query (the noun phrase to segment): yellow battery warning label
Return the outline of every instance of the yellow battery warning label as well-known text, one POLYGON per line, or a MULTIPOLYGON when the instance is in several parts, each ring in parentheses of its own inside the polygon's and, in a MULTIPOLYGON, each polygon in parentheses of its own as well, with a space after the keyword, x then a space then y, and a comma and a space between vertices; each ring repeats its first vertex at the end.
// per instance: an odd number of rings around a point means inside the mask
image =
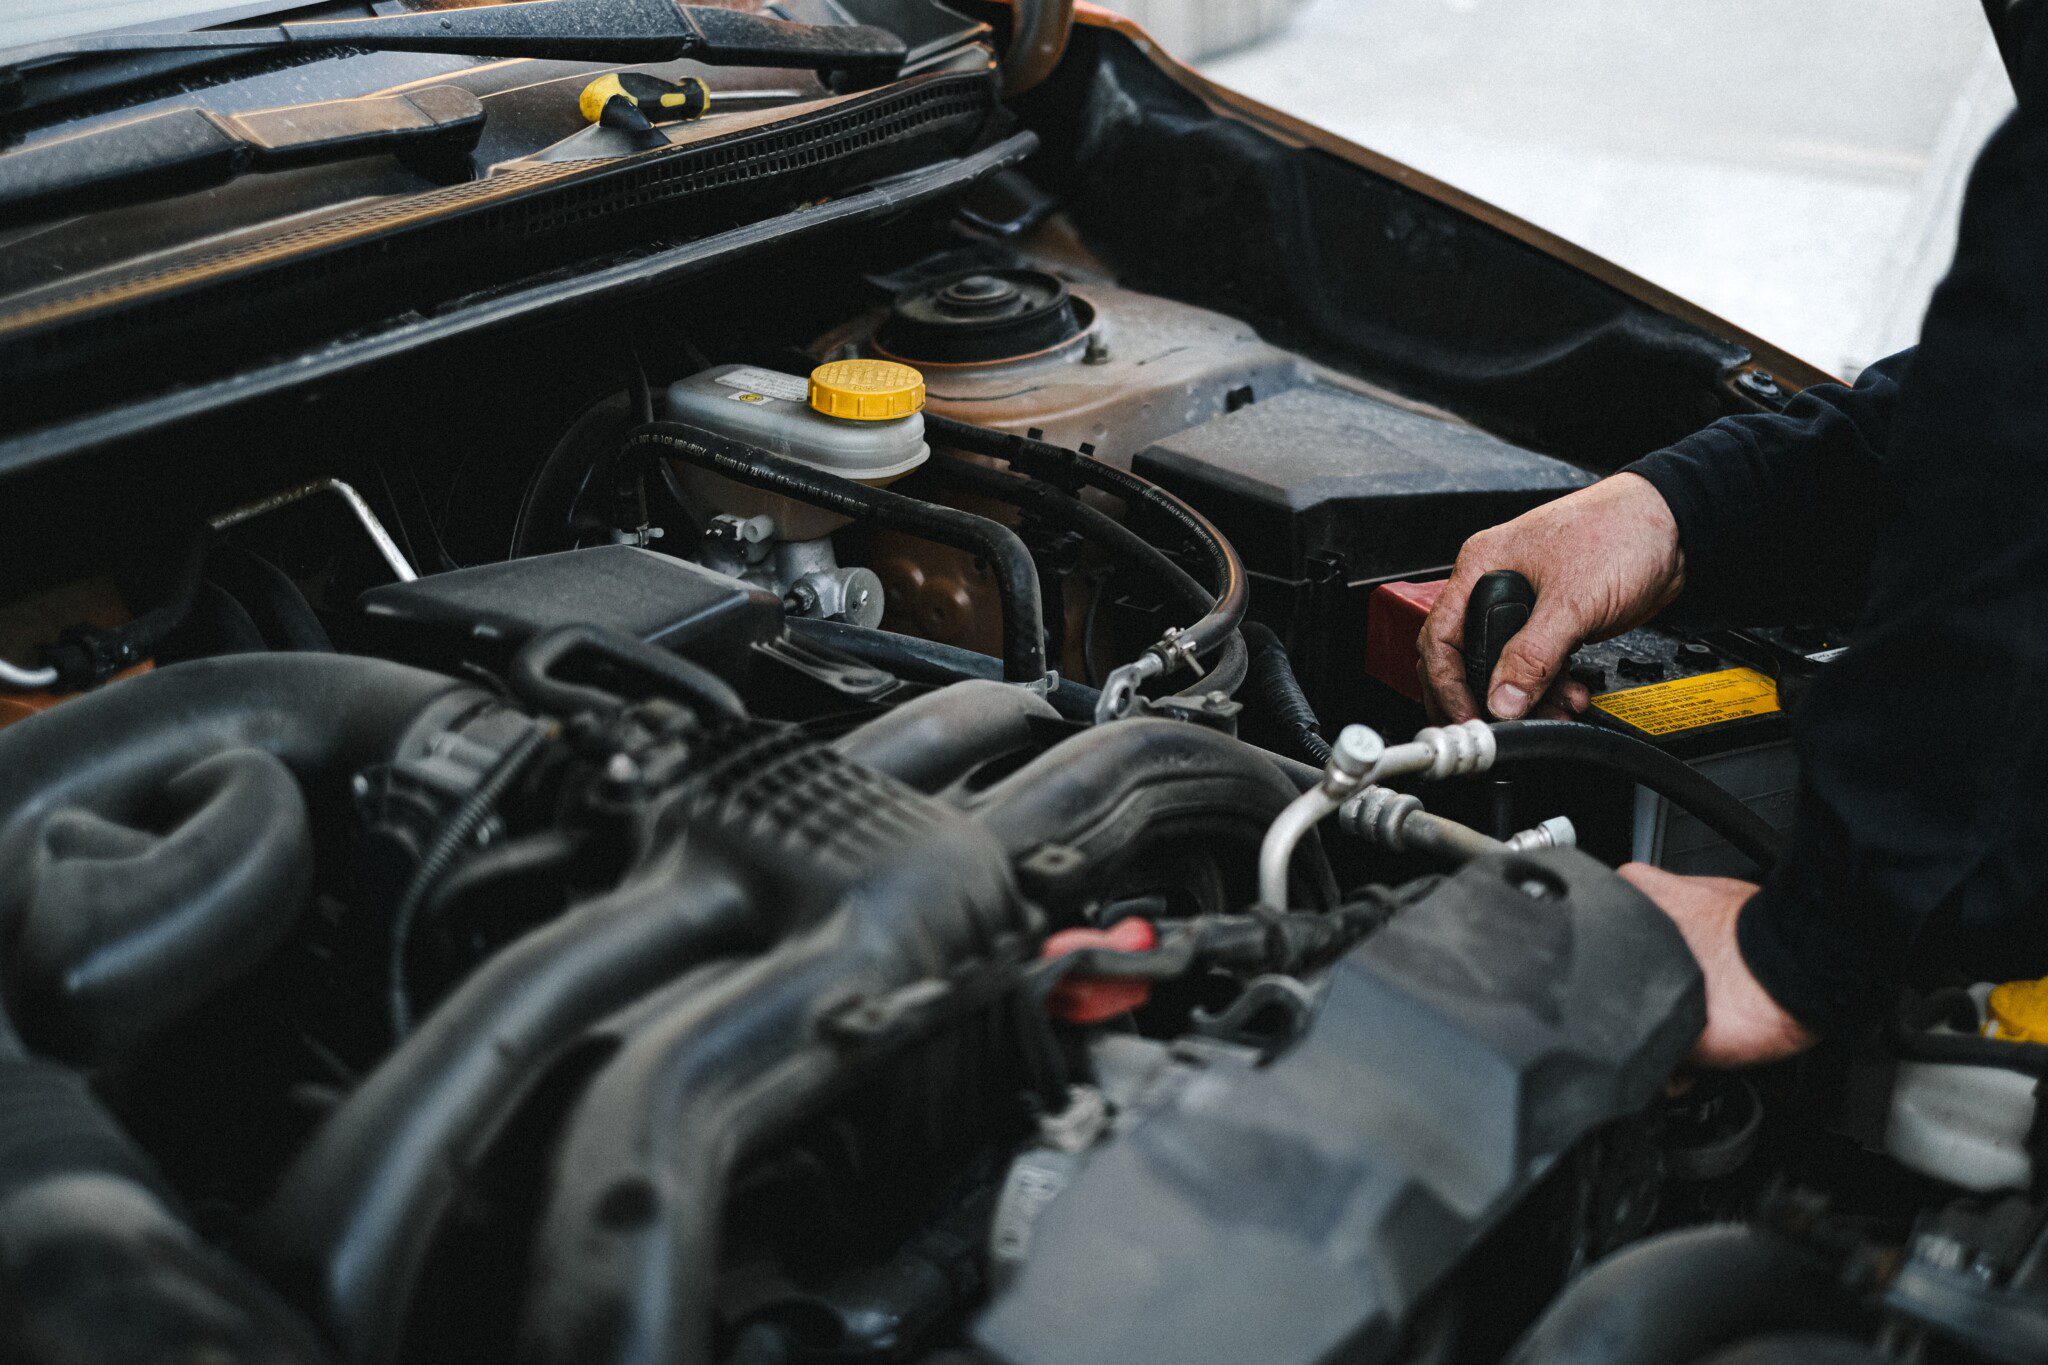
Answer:
POLYGON ((1780 711, 1775 682, 1755 669, 1740 667, 1596 696, 1592 705, 1646 734, 1659 736, 1780 711))

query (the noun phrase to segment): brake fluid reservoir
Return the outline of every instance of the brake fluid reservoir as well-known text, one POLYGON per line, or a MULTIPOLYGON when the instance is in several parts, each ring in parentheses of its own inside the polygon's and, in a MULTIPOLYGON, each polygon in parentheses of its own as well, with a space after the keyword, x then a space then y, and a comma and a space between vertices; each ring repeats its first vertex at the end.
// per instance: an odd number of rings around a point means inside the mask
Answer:
MULTIPOLYGON (((871 484, 887 483, 912 471, 929 457, 922 414, 925 392, 922 375, 908 365, 858 358, 821 365, 806 379, 753 366, 720 365, 670 385, 665 396, 668 418, 762 448, 822 472, 871 484)), ((678 462, 675 468, 686 489, 714 511, 742 517, 765 516, 774 521, 778 540, 809 540, 832 533, 848 519, 678 462)))
MULTIPOLYGON (((1900 1062, 1893 1085, 1884 1143, 1891 1155, 1909 1168, 1979 1192, 2030 1188, 2035 1175, 2029 1137, 2036 1123, 2038 1081, 2032 1076, 1997 1067, 1922 1061, 1900 1062)), ((2020 982, 1997 986, 1979 985, 1969 991, 1979 1010, 1982 1035, 2019 1042, 2048 1041, 2048 983, 2020 982)))

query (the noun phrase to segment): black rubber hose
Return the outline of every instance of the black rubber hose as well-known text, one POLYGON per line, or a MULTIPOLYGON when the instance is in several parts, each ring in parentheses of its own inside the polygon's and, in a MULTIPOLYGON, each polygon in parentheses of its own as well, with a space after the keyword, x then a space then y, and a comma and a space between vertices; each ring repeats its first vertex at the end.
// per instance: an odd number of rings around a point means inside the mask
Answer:
POLYGON ((219 583, 210 580, 200 583, 183 618, 149 650, 159 664, 224 655, 265 652, 268 647, 257 624, 240 600, 219 583))
POLYGON ((346 776, 389 757, 410 724, 440 698, 471 705, 483 695, 443 676, 372 658, 265 653, 174 664, 73 700, 0 731, 0 922, 22 950, 8 966, 17 1003, 39 1006, 21 1019, 32 1035, 71 1055, 99 1055, 161 1025, 247 969, 290 928, 304 882, 307 814, 298 789, 342 801, 346 776), (71 894, 89 886, 97 919, 83 924, 71 894))
POLYGON ((213 536, 208 530, 192 534, 176 553, 167 593, 154 607, 113 628, 85 625, 70 627, 48 651, 48 661, 58 674, 58 687, 74 691, 98 684, 122 670, 148 659, 162 641, 188 617, 197 598, 213 536))
POLYGON ((233 543, 217 547, 208 562, 208 572, 244 606, 269 648, 286 651, 334 653, 332 640, 295 582, 269 561, 233 543))
POLYGON ((710 472, 849 517, 978 555, 991 567, 1001 605, 1006 681, 1041 683, 1047 672, 1042 596, 1035 563, 1019 536, 997 521, 824 473, 760 448, 677 423, 657 422, 637 428, 626 440, 624 450, 678 459, 710 472))
POLYGON ((556 1058, 593 1024, 706 961, 752 946, 768 922, 752 912, 738 883, 720 870, 714 851, 671 846, 624 887, 573 909, 518 939, 469 975, 337 1108, 288 1167, 271 1198, 253 1221, 247 1253, 356 1361, 389 1361, 398 1351, 420 1265, 478 1155, 556 1058))
POLYGON ((558 828, 545 828, 481 849, 451 869, 435 886, 417 910, 417 935, 445 934, 451 931, 450 917, 467 908, 470 899, 500 885, 514 883, 529 885, 564 875, 584 847, 585 837, 581 832, 558 828))
POLYGON ((388 1001, 390 1034, 394 1043, 402 1040, 412 1028, 412 1004, 406 968, 414 921, 419 908, 496 809, 505 792, 522 776, 549 736, 546 730, 537 724, 516 739, 435 830, 394 906, 389 928, 388 1001))
MULTIPOLYGON (((1147 855, 1144 836, 1178 824, 1237 830, 1253 849, 1274 817, 1299 793, 1278 758, 1219 732, 1178 721, 1138 718, 1083 730, 973 798, 968 807, 1014 858, 1023 859, 1045 844, 1065 848, 1056 868, 1033 871, 1037 886, 1086 891, 1147 855)), ((1297 874, 1313 876, 1324 904, 1334 903, 1335 885, 1313 834, 1303 841, 1297 874)))
MULTIPOLYGON (((924 467, 935 479, 1013 505, 1076 532, 1161 583, 1182 609, 1199 618, 1214 609, 1217 598, 1166 553, 1102 510, 1042 480, 1018 476, 937 454, 924 467)), ((1181 689, 1177 695, 1194 696, 1219 691, 1232 696, 1248 675, 1243 642, 1226 641, 1207 674, 1181 689)))
POLYGON ((935 454, 923 468, 930 478, 1019 507, 1087 537, 1102 548, 1160 582, 1184 609, 1205 614, 1214 604, 1215 596, 1163 551, 1105 512, 1042 480, 1008 474, 984 465, 935 454))
POLYGON ((1248 621, 1240 628, 1251 652, 1247 690, 1247 701, 1291 738, 1307 760, 1320 767, 1328 763, 1333 751, 1321 732, 1321 724, 1297 680, 1287 653, 1279 638, 1262 623, 1248 621))
POLYGON ((1973 998, 1959 989, 1932 992, 1910 1009, 1892 1012, 1885 1020, 1885 1041, 1896 1055, 1905 1059, 1955 1065, 1994 1067, 2048 1080, 2048 1045, 1984 1036, 1974 1031, 1978 1025, 1978 1008, 1973 998), (1946 1021, 1956 1032, 1935 1032, 1931 1025, 1946 1021))
POLYGON ((821 1002, 869 977, 850 975, 828 930, 789 942, 720 982, 695 990, 635 1035, 592 1083, 565 1133, 539 1235, 519 1359, 532 1365, 714 1365, 712 1328, 726 1194, 737 1166, 767 1132, 780 1130, 812 1110, 846 1080, 846 1063, 817 1036, 821 1002))
MULTIPOLYGON (((784 625, 790 634, 911 681, 946 685, 964 679, 1002 679, 1004 671, 1001 661, 978 652, 887 631, 810 618, 788 618, 784 625)), ((1062 677, 1046 697, 1061 716, 1073 720, 1092 721, 1100 692, 1062 677)))
POLYGON ((260 750, 239 747, 214 754, 177 773, 158 789, 137 789, 133 817, 116 819, 84 806, 59 809, 40 822, 19 902, 0 904, 0 921, 13 935, 6 970, 9 996, 40 1050, 84 1066, 109 1062, 188 1014, 204 1000, 255 969, 289 935, 304 905, 313 869, 313 842, 305 799, 296 780, 278 759, 260 750))
MULTIPOLYGON (((0 734, 0 885, 13 898, 39 883, 32 848, 57 817, 136 822, 172 787, 174 798, 199 806, 189 821, 208 825, 168 860, 219 856, 221 839, 263 846, 227 850, 246 884, 213 889, 231 901, 251 901, 266 882, 281 893, 275 916, 289 924, 284 885, 298 875, 293 821, 266 825, 259 807, 294 809, 275 764, 327 778, 384 755, 420 708, 457 689, 451 680, 382 661, 253 656, 170 666, 23 721, 0 734)), ((300 1365, 325 1358, 321 1349, 261 1285, 199 1239, 179 1218, 153 1169, 73 1072, 29 1056, 0 1007, 0 1303, 0 1357, 28 1365, 59 1361, 205 1359, 244 1365, 300 1365)), ((204 951, 219 923, 208 908, 176 902, 154 907, 162 920, 123 948, 129 991, 191 992, 179 972, 219 973, 204 951)), ((134 849, 134 840, 96 828, 94 838, 134 849)))
POLYGON ((263 1284, 199 1238, 174 1210, 141 1155, 93 1098, 81 1078, 59 1067, 15 1056, 0 1066, 0 1296, 0 1357, 14 1365, 76 1365, 80 1362, 216 1362, 220 1365, 310 1365, 328 1358, 311 1334, 263 1284))
POLYGON ((1637 1242, 1596 1264, 1564 1290, 1508 1357, 1512 1365, 1689 1365, 1749 1337, 1774 1332, 1829 1329, 1844 1324, 1849 1308, 1829 1268, 1815 1255, 1763 1231, 1746 1226, 1716 1225, 1672 1231, 1637 1242))
POLYGON ((1196 656, 1204 658, 1224 646, 1242 622, 1248 602, 1248 584, 1243 565, 1234 548, 1206 517, 1176 496, 1144 478, 1081 453, 1027 437, 986 429, 928 412, 924 415, 928 440, 968 452, 1002 460, 1028 475, 1066 479, 1117 495, 1134 509, 1142 505, 1162 516, 1185 533, 1209 561, 1216 600, 1209 613, 1182 634, 1181 640, 1196 656))
POLYGON ((633 696, 599 687, 567 682, 555 674, 563 660, 581 654, 593 656, 629 678, 638 676, 643 690, 681 700, 696 710, 707 725, 745 721, 749 711, 737 690, 705 666, 615 630, 587 625, 566 625, 544 632, 521 647, 511 659, 505 679, 515 695, 536 709, 564 716, 587 710, 609 712, 626 704, 633 696))
POLYGON ((1565 721, 1517 721, 1492 725, 1497 748, 1496 766, 1526 762, 1557 761, 1595 766, 1625 777, 1662 795, 1716 833, 1767 873, 1778 862, 1784 849, 1782 836, 1725 789, 1680 760, 1643 741, 1590 724, 1565 721))
POLYGON ((1044 723, 1059 721, 1059 713, 1044 698, 1010 684, 989 680, 964 680, 903 703, 840 737, 833 746, 843 757, 889 775, 927 793, 941 789, 993 759, 1019 751, 1039 739, 1044 723))
POLYGON ((649 1362, 710 1365, 727 1187, 737 1165, 765 1136, 808 1114, 920 1030, 911 1027, 862 1036, 845 1007, 858 1001, 883 1002, 913 983, 946 977, 961 963, 987 957, 1020 926, 1022 915, 1004 852, 977 823, 825 751, 796 747, 723 780, 720 808, 700 807, 692 836, 740 850, 770 887, 788 934, 773 951, 712 983, 689 983, 668 992, 660 1010, 640 1010, 621 1047, 587 1087, 560 1140, 548 1204, 537 1235, 520 1357, 531 1365, 649 1362), (798 775, 830 812, 764 829, 764 816, 784 808, 786 783, 798 775))

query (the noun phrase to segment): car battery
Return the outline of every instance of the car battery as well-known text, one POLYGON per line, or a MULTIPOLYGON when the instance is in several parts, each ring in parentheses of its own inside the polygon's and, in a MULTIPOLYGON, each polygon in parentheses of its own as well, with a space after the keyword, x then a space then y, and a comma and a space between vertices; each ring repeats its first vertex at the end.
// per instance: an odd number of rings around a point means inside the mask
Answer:
MULTIPOLYGON (((1811 678, 1844 647, 1840 632, 1808 627, 1754 628, 1688 634, 1653 624, 1580 649, 1573 656, 1570 673, 1591 691, 1594 701, 1585 719, 1656 745, 1701 771, 1781 832, 1791 823, 1799 775, 1787 725, 1787 713, 1811 678)), ((1629 817, 1628 856, 1678 873, 1754 877, 1757 869, 1720 837, 1652 791, 1637 787, 1629 817)), ((1443 582, 1410 580, 1378 585, 1367 606, 1366 674, 1402 696, 1419 703, 1415 640, 1443 582)))

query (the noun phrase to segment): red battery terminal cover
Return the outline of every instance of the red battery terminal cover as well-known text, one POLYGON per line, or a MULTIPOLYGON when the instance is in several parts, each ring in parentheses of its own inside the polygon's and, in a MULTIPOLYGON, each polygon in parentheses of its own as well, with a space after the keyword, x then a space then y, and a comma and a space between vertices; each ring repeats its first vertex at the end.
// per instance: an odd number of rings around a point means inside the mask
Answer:
MULTIPOLYGON (((1152 983, 1142 978, 1073 973, 1058 981, 1047 996, 1047 1010, 1054 1019, 1072 1025, 1097 1025, 1137 1009, 1148 1001, 1152 983)), ((1049 936, 1041 950, 1040 961, 1051 961, 1085 949, 1105 949, 1130 953, 1151 951, 1158 946, 1158 933, 1150 921, 1137 917, 1125 918, 1107 929, 1080 928, 1066 929, 1049 936)))
POLYGON ((1417 670, 1420 657, 1417 641, 1424 621, 1446 584, 1443 580, 1421 582, 1405 581, 1382 584, 1373 590, 1367 604, 1365 673, 1418 703, 1423 697, 1417 670))

